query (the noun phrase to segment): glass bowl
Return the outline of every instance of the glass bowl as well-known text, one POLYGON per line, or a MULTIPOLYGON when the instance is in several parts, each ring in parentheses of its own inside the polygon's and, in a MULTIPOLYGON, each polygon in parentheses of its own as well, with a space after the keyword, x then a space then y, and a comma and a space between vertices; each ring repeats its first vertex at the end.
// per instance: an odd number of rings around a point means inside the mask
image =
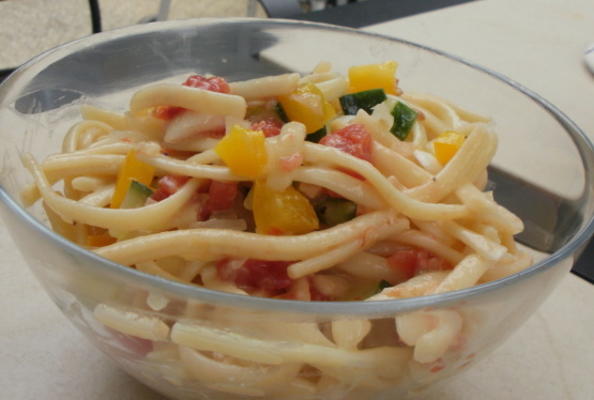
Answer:
POLYGON ((99 34, 57 48, 34 58, 9 77, 0 88, 0 212, 21 252, 51 298, 79 330, 126 371, 155 390, 171 398, 230 399, 248 398, 293 399, 389 399, 415 396, 476 363, 520 327, 566 273, 592 233, 594 152, 591 144, 575 124, 548 102, 503 76, 441 52, 401 40, 328 25, 276 20, 239 19, 211 20, 206 19, 147 24, 99 34), (130 94, 141 85, 192 72, 217 74, 231 81, 290 71, 308 72, 321 60, 329 60, 342 73, 351 65, 397 59, 402 89, 439 95, 476 112, 492 116, 499 136, 499 148, 490 170, 497 198, 524 220, 527 230, 519 239, 541 257, 532 267, 504 279, 449 293, 406 299, 371 302, 307 302, 266 299, 216 292, 159 278, 111 262, 70 242, 49 229, 41 206, 26 209, 20 205, 19 192, 31 181, 19 158, 26 151, 40 159, 59 150, 63 135, 78 117, 81 103, 101 104, 111 109, 125 109, 130 94), (414 313, 430 313, 459 320, 463 328, 442 358, 425 364, 413 360, 412 350, 396 336, 394 319, 414 313), (135 332, 123 325, 117 330, 118 319, 132 318, 147 327, 146 332, 135 332), (106 315, 116 321, 110 329, 97 320, 106 315))

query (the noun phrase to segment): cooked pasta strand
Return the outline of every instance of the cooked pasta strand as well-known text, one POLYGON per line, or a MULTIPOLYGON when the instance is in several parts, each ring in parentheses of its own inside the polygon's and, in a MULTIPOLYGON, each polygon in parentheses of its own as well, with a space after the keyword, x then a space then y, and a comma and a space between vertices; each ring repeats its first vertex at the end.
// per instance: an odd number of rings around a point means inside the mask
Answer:
POLYGON ((134 312, 121 310, 104 304, 98 304, 94 310, 94 315, 97 320, 110 328, 122 333, 145 339, 158 341, 167 339, 169 332, 169 327, 161 320, 155 317, 151 317, 140 315, 134 312))
POLYGON ((209 265, 203 269, 201 273, 201 276, 204 286, 209 289, 218 290, 224 292, 240 294, 247 295, 245 291, 238 288, 231 282, 221 280, 218 276, 216 267, 213 265, 209 265))
POLYGON ((110 182, 106 179, 101 177, 85 176, 80 176, 72 179, 71 184, 74 189, 79 191, 88 193, 89 192, 93 192, 103 187, 110 182))
POLYGON ((287 270, 288 276, 293 279, 297 279, 329 268, 351 257, 358 252, 365 249, 370 244, 408 228, 408 221, 403 218, 383 227, 377 227, 364 233, 361 237, 330 250, 318 256, 295 263, 289 266, 287 270))
POLYGON ((296 181, 319 186, 326 188, 340 195, 345 198, 374 210, 385 208, 385 201, 378 196, 373 188, 367 183, 352 177, 342 172, 327 168, 313 167, 300 167, 293 172, 293 179, 296 181))
POLYGON ((382 291, 377 299, 394 298, 406 298, 422 296, 430 294, 434 292, 449 274, 447 271, 435 271, 418 275, 404 282, 392 287, 387 288, 382 291))
POLYGON ((205 179, 211 179, 221 181, 239 181, 243 179, 231 173, 228 167, 199 164, 193 162, 190 163, 163 155, 152 156, 139 152, 137 158, 153 166, 163 173, 205 179))
POLYGON ((459 290, 473 286, 478 282, 481 277, 489 268, 493 263, 483 259, 475 254, 471 254, 466 257, 456 265, 449 275, 443 280, 433 293, 437 294, 455 290, 459 290))
MULTIPOLYGON (((184 346, 180 346, 179 351, 180 357, 185 366, 193 377, 202 382, 210 384, 224 384, 236 386, 239 380, 241 383, 241 393, 237 393, 240 388, 235 388, 233 393, 252 396, 263 396, 266 390, 270 390, 280 382, 284 382, 294 377, 298 372, 301 366, 299 363, 291 364, 287 364, 277 367, 271 367, 257 364, 249 367, 236 365, 214 360, 204 355, 200 352, 184 346)), ((216 388, 221 391, 221 385, 216 388)))
POLYGON ((104 110, 90 105, 83 105, 81 108, 81 113, 84 119, 104 123, 118 131, 133 131, 140 134, 145 140, 160 140, 164 134, 165 128, 165 121, 149 116, 139 116, 123 115, 104 110))
POLYGON ((332 336, 336 344, 340 347, 352 350, 356 350, 358 346, 369 332, 371 331, 372 325, 371 321, 364 319, 360 320, 336 320, 332 322, 332 336))
POLYGON ((393 269, 389 266, 386 258, 363 251, 344 261, 336 265, 336 268, 349 274, 353 277, 376 281, 378 282, 384 280, 390 282, 396 281, 397 275, 393 269))
POLYGON ((291 73, 273 76, 270 76, 243 81, 230 83, 231 94, 241 96, 247 100, 269 98, 286 95, 294 91, 298 85, 300 77, 298 73, 291 73))
POLYGON ((387 176, 394 176, 407 187, 413 187, 421 185, 431 181, 432 175, 412 161, 395 152, 378 142, 373 142, 372 161, 378 170, 387 176))
POLYGON ((345 78, 341 76, 338 76, 331 79, 324 80, 316 84, 316 85, 324 95, 324 96, 327 101, 334 101, 347 92, 348 84, 345 78))
POLYGON ((436 202, 441 200, 451 193, 461 184, 474 181, 479 175, 485 169, 495 153, 497 142, 496 137, 492 132, 482 129, 476 128, 469 135, 462 146, 442 170, 436 175, 434 179, 420 186, 407 191, 409 195, 416 199, 427 202, 436 202))
POLYGON ((463 254, 448 246, 442 243, 430 236, 419 231, 413 230, 407 230, 396 235, 392 238, 398 242, 425 249, 455 265, 463 259, 463 254))
POLYGON ((191 197, 198 186, 198 182, 194 180, 188 181, 177 193, 158 203, 143 207, 132 209, 109 209, 95 207, 60 196, 52 190, 44 174, 33 159, 29 158, 28 163, 37 185, 45 202, 51 208, 65 220, 81 222, 90 225, 127 232, 131 228, 138 230, 162 229, 167 227, 173 216, 191 197))
POLYGON ((87 147, 87 148, 66 153, 55 154, 50 156, 46 159, 46 162, 56 159, 68 158, 74 156, 84 155, 99 154, 125 155, 130 150, 134 148, 134 144, 130 143, 122 142, 117 143, 112 143, 100 146, 87 147))
POLYGON ((174 281, 183 282, 183 280, 179 279, 174 275, 162 269, 158 264, 153 261, 145 261, 136 263, 136 269, 143 272, 154 275, 164 278, 169 279, 174 281))
POLYGON ((484 258, 488 260, 495 261, 499 260, 506 254, 507 250, 504 246, 490 240, 485 237, 470 230, 452 221, 444 221, 441 223, 443 228, 456 238, 464 243, 475 251, 484 258))
POLYGON ((492 225, 503 232, 511 234, 516 234, 522 232, 524 228, 523 222, 511 212, 488 198, 476 187, 470 184, 466 184, 459 187, 456 192, 457 197, 472 211, 477 219, 484 222, 492 225))
POLYGON ((95 141, 99 138, 111 133, 112 129, 109 125, 99 121, 81 121, 73 126, 68 132, 63 140, 62 149, 63 153, 73 152, 88 146, 90 142, 95 141))
POLYGON ((145 260, 157 259, 173 255, 180 255, 191 256, 197 259, 219 257, 230 255, 241 258, 253 258, 280 261, 292 261, 316 256, 340 244, 353 240, 362 235, 366 231, 385 224, 387 220, 392 218, 390 212, 381 211, 363 215, 348 222, 323 231, 315 231, 307 234, 296 236, 266 236, 248 232, 242 232, 213 229, 195 229, 157 233, 123 241, 95 250, 99 255, 125 265, 129 265, 145 260))
POLYGON ((116 175, 124 159, 124 155, 77 155, 68 157, 49 159, 42 164, 41 166, 48 180, 52 182, 67 177, 86 175, 116 175))
POLYGON ((224 94, 205 90, 187 87, 182 85, 162 83, 146 87, 136 92, 132 97, 130 103, 130 110, 134 113, 153 107, 161 105, 166 105, 179 107, 207 114, 231 116, 239 118, 244 118, 247 106, 245 99, 236 95, 224 94))
POLYGON ((525 251, 518 251, 518 254, 511 261, 503 263, 503 262, 492 265, 481 277, 481 282, 495 281, 493 280, 501 279, 519 272, 530 266, 533 262, 531 255, 525 251))
POLYGON ((423 95, 408 93, 404 93, 402 98, 415 106, 423 108, 425 113, 429 112, 437 118, 438 118, 441 123, 446 125, 448 129, 455 129, 459 127, 462 122, 456 111, 448 104, 438 100, 432 96, 424 94, 423 95))
POLYGON ((454 342, 462 328, 463 322, 462 318, 459 313, 452 310, 437 310, 428 312, 436 323, 437 327, 424 334, 416 341, 415 345, 413 358, 418 362, 423 363, 427 363, 434 362, 444 354, 454 342))
POLYGON ((343 349, 309 344, 265 341, 214 328, 194 324, 177 322, 172 328, 171 337, 174 342, 198 350, 214 351, 244 360, 265 364, 278 365, 284 362, 305 362, 315 366, 332 367, 339 367, 374 368, 389 360, 400 359, 404 350, 394 347, 381 347, 358 351, 351 351, 343 349))
POLYGON ((306 160, 319 163, 330 163, 334 165, 356 171, 368 180, 371 185, 375 187, 379 194, 397 211, 401 212, 411 218, 415 218, 421 220, 443 220, 459 218, 467 215, 466 207, 459 205, 423 203, 408 196, 395 188, 380 172, 367 162, 333 148, 312 143, 306 143, 304 152, 306 160))
POLYGON ((82 203, 87 204, 91 206, 98 207, 104 207, 110 204, 113 195, 115 184, 108 184, 96 189, 94 192, 90 193, 78 200, 82 203))

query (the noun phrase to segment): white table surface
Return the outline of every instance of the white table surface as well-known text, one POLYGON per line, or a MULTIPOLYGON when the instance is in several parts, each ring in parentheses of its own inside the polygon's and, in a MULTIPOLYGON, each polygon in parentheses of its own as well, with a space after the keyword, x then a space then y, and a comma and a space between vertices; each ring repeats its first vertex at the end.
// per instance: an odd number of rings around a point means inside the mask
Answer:
MULTIPOLYGON (((594 79, 582 64, 581 54, 588 44, 594 42, 594 0, 483 0, 373 26, 367 30, 399 37, 445 50, 498 71, 534 90, 558 106, 594 138, 594 79)), ((99 352, 91 347, 50 301, 23 262, 4 227, 0 226, 0 399, 45 399, 49 400, 78 399, 161 399, 161 397, 130 378, 99 352)), ((572 275, 568 275, 535 315, 501 347, 479 365, 456 378, 445 388, 431 396, 429 400, 505 399, 586 400, 594 398, 594 352, 591 347, 594 340, 594 286, 572 275)))

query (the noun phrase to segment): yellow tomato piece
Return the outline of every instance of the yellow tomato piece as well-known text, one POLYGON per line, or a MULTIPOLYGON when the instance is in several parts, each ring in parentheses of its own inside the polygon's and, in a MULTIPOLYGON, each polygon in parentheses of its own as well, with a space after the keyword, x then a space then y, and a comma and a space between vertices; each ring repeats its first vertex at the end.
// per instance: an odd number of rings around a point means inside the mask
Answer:
POLYGON ((336 113, 331 104, 325 100, 323 93, 313 83, 309 83, 297 88, 296 91, 288 95, 279 97, 279 101, 287 117, 292 121, 297 121, 303 123, 306 127, 307 133, 312 133, 320 129, 325 126, 326 121, 334 117, 336 113))
POLYGON ((439 162, 443 165, 447 164, 450 160, 453 157, 464 142, 464 135, 454 131, 446 131, 438 136, 433 142, 433 147, 435 156, 439 162))
POLYGON ((389 61, 382 64, 375 64, 356 66, 351 67, 348 72, 349 80, 349 92, 352 93, 374 89, 383 89, 388 94, 396 94, 396 72, 398 65, 395 61, 389 61))
POLYGON ((267 234, 295 235, 308 233, 319 228, 319 222, 313 207, 307 198, 292 186, 290 186, 283 191, 276 191, 271 189, 262 181, 256 181, 252 190, 253 194, 253 212, 257 233, 267 234))
POLYGON ((118 173, 118 175, 115 189, 110 206, 112 208, 119 208, 129 189, 132 179, 137 181, 149 187, 154 177, 155 168, 148 164, 137 159, 135 150, 130 150, 127 155, 125 160, 118 173))
POLYGON ((238 125, 234 125, 224 138, 215 146, 215 151, 235 175, 246 178, 255 179, 262 175, 265 169, 267 162, 267 155, 265 145, 265 136, 263 132, 258 130, 251 130, 243 128, 238 125))

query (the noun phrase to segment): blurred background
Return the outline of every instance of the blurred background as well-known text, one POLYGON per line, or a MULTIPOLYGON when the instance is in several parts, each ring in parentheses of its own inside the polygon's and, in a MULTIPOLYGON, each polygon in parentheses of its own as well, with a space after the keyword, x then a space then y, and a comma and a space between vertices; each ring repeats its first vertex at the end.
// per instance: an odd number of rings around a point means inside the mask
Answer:
POLYGON ((95 3, 100 10, 100 22, 102 31, 143 22, 148 22, 160 19, 182 19, 200 17, 221 17, 246 16, 265 17, 269 15, 276 17, 288 17, 345 5, 366 0, 184 0, 0 0, 0 70, 7 70, 15 67, 43 51, 64 43, 90 34, 93 30, 91 9, 95 3))

